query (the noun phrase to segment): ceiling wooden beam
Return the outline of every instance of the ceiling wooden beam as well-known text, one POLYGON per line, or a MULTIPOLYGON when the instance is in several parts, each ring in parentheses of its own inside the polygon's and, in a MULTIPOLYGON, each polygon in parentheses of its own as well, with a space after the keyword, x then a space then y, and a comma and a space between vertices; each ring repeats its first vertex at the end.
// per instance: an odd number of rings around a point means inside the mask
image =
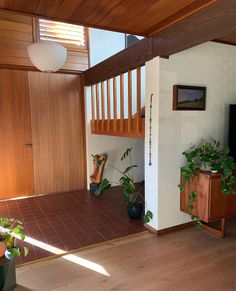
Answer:
POLYGON ((154 25, 147 30, 145 31, 145 35, 151 36, 155 35, 162 30, 172 25, 189 16, 201 10, 214 3, 218 1, 219 0, 196 0, 179 11, 160 22, 154 25))
POLYGON ((236 31, 236 0, 218 0, 217 2, 193 15, 167 28, 151 38, 146 38, 126 49, 109 58, 84 72, 86 85, 90 85, 110 78, 142 65, 147 61, 157 56, 164 56, 173 54, 214 39, 218 39, 225 35, 230 35, 236 31))

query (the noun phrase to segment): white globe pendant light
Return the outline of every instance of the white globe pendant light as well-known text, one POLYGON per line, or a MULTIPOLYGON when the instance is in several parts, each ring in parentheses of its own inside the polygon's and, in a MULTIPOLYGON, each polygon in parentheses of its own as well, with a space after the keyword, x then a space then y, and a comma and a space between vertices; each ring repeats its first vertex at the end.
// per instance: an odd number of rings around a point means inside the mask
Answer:
POLYGON ((57 43, 48 41, 40 41, 29 45, 28 50, 28 54, 31 61, 35 67, 44 72, 55 72, 59 70, 64 64, 66 60, 67 56, 67 49, 63 46, 57 43))

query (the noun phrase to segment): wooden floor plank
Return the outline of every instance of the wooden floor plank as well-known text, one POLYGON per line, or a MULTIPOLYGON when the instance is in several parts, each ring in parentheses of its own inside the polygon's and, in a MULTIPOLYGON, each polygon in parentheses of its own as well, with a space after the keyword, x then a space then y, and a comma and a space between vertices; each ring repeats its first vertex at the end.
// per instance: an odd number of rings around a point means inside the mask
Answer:
POLYGON ((74 262, 69 261, 62 257, 36 263, 30 265, 17 268, 17 280, 19 285, 16 289, 17 291, 38 290, 47 290, 112 291, 140 290, 151 291, 179 290, 183 291, 228 290, 236 290, 236 279, 235 275, 236 263, 236 222, 233 220, 227 228, 227 237, 223 240, 194 227, 189 229, 156 237, 155 235, 145 232, 130 238, 109 242, 87 249, 74 253, 72 258, 74 262), (81 258, 87 261, 82 262, 98 264, 101 269, 109 275, 102 274, 81 265, 81 258))

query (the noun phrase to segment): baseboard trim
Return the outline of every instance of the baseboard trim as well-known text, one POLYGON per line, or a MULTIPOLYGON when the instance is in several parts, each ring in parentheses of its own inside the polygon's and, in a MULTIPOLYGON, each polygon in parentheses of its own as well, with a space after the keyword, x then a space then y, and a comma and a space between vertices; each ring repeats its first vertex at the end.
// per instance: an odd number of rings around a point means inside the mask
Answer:
POLYGON ((147 230, 153 234, 157 235, 158 231, 152 227, 146 224, 144 224, 144 226, 147 230))
POLYGON ((159 230, 157 231, 157 235, 167 234, 173 232, 182 230, 192 227, 196 225, 196 221, 192 221, 190 222, 178 225, 164 229, 159 230))
POLYGON ((150 236, 149 232, 145 230, 141 231, 136 233, 123 236, 109 240, 104 241, 96 243, 94 243, 90 245, 78 248, 73 250, 67 251, 61 254, 53 254, 49 256, 31 261, 24 263, 16 265, 16 268, 20 268, 26 266, 37 263, 54 259, 66 256, 67 255, 85 251, 92 249, 96 247, 108 246, 113 247, 114 245, 115 244, 120 243, 129 239, 135 239, 139 237, 141 238, 144 236, 150 236))
POLYGON ((45 196, 60 194, 69 193, 77 192, 82 191, 87 191, 89 194, 89 190, 88 190, 85 188, 81 189, 68 191, 62 191, 47 193, 38 194, 34 194, 26 196, 21 196, 13 198, 1 199, 0 198, 0 203, 5 202, 9 202, 18 200, 29 199, 45 196))

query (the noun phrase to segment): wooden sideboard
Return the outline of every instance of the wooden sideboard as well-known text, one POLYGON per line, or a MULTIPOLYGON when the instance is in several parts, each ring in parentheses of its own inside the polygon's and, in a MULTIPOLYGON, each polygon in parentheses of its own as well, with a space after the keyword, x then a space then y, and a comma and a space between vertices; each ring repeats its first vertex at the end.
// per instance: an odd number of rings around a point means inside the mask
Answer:
MULTIPOLYGON (((225 218, 236 215, 236 194, 229 195, 225 195, 221 190, 221 175, 208 172, 199 171, 197 176, 192 179, 188 183, 184 184, 182 180, 182 174, 181 177, 181 184, 185 185, 185 189, 181 191, 180 200, 180 209, 184 212, 196 216, 205 223, 205 228, 218 235, 221 237, 224 237, 225 218), (189 195, 192 191, 197 192, 197 197, 193 203, 193 208, 191 211, 188 207, 189 203, 189 195), (210 222, 221 220, 221 229, 212 229, 209 225, 210 222)), ((236 171, 234 175, 236 176, 236 171)))

